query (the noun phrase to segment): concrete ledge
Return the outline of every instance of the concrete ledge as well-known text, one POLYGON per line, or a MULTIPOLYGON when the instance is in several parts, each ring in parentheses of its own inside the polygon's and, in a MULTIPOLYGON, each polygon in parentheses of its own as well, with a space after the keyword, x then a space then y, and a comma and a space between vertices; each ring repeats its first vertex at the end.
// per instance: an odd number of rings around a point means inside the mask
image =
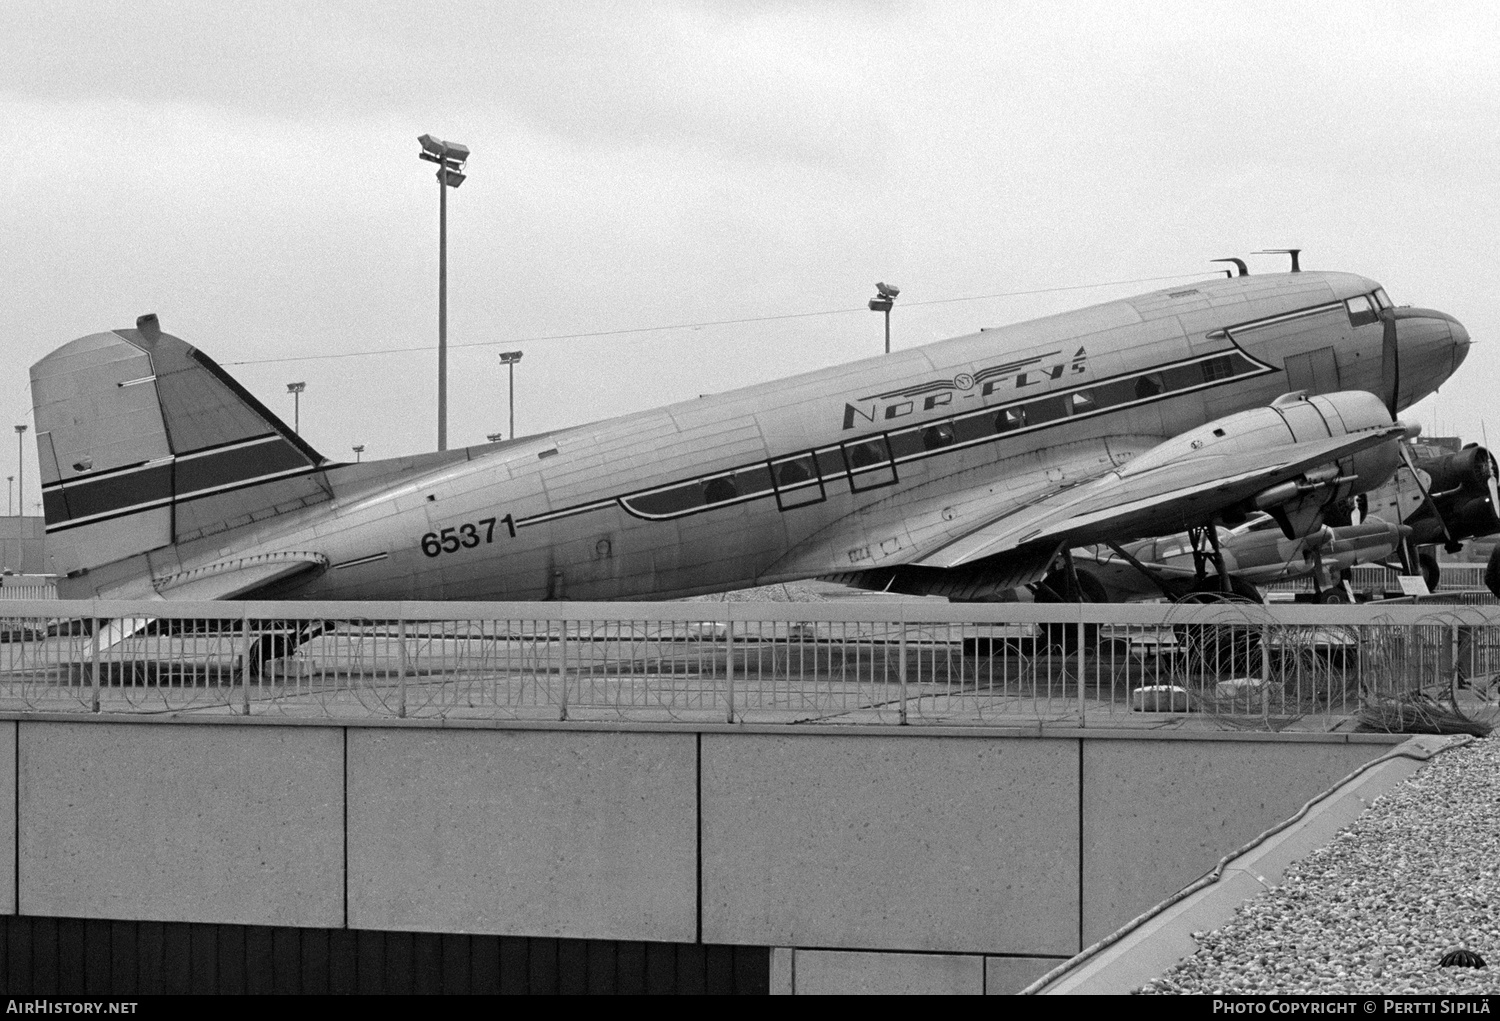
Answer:
POLYGON ((666 722, 638 721, 476 719, 454 718, 335 718, 323 716, 240 715, 227 710, 216 716, 199 711, 138 714, 27 712, 0 711, 0 721, 106 724, 308 727, 320 728, 442 730, 503 730, 588 732, 737 734, 853 736, 896 738, 936 737, 977 739, 1010 738, 1164 742, 1189 741, 1399 745, 1407 735, 1341 732, 1269 732, 1092 727, 1080 728, 1075 721, 1041 722, 1015 726, 934 724, 926 725, 863 724, 666 722))
POLYGON ((1420 737, 1406 740, 1402 750, 1418 757, 1392 756, 1350 780, 1312 807, 1304 818, 1228 863, 1219 880, 1175 903, 1038 991, 1047 994, 1124 994, 1142 986, 1198 949, 1190 933, 1218 929, 1230 920, 1240 905, 1281 882, 1287 868, 1333 838, 1341 829, 1351 824, 1371 802, 1416 772, 1435 753, 1465 743, 1467 739, 1420 737))

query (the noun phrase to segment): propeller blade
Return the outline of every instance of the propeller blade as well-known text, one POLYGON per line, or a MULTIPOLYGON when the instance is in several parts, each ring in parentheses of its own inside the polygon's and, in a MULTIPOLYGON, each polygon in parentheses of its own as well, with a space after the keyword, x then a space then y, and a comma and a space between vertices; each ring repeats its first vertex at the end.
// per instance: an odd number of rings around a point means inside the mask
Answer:
POLYGON ((1487 485, 1492 517, 1500 521, 1500 481, 1496 481, 1500 473, 1494 455, 1489 456, 1489 471, 1487 479, 1487 485))
POLYGON ((1398 446, 1401 456, 1423 498, 1425 505, 1430 507, 1440 526, 1445 540, 1445 549, 1449 552, 1456 552, 1462 545, 1455 542, 1440 509, 1422 480, 1406 441, 1399 441, 1398 446))
POLYGON ((1382 347, 1382 396, 1385 401, 1388 411, 1394 420, 1397 416, 1400 379, 1399 355, 1395 319, 1387 312, 1383 312, 1384 327, 1382 347))

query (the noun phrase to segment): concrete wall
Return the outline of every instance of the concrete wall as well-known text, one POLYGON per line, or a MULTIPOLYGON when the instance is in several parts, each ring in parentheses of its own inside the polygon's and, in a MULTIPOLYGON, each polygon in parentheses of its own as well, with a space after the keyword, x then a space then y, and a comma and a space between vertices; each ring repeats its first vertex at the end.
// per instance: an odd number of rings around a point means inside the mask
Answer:
POLYGON ((381 728, 349 731, 349 926, 359 928, 691 942, 697 938, 697 852, 696 735, 689 733, 633 733, 381 728))
POLYGON ((813 738, 770 734, 706 734, 703 738, 703 804, 704 940, 779 946, 842 946, 935 951, 988 950, 998 953, 1075 953, 1079 910, 1078 745, 1074 740, 932 737, 906 733, 877 741, 857 732, 813 738))
POLYGON ((1015 989, 1208 870, 1216 861, 1394 743, 1357 735, 1203 736, 1067 731, 1040 736, 977 730, 591 725, 294 725, 231 719, 28 719, 0 728, 0 855, 18 853, 21 914, 772 946, 858 953, 808 956, 800 988, 880 984, 858 977, 874 966, 882 982, 1015 989))
POLYGON ((1084 742, 1082 840, 1086 861, 1082 884, 1082 946, 1090 945, 1197 879, 1220 858, 1291 815, 1307 801, 1383 751, 1388 746, 1297 741, 1254 735, 1258 740, 1230 742, 1209 740, 1162 742, 1145 755, 1134 741, 1084 742))
POLYGON ((20 913, 52 916, 316 926, 343 925, 343 733, 337 728, 112 725, 26 722, 19 727, 20 913))

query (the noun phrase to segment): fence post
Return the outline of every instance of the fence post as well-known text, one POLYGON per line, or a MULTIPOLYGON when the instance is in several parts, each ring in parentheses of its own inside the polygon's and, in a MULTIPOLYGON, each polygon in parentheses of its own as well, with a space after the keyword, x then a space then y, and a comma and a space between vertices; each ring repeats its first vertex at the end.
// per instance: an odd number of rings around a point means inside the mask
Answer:
POLYGON ((907 652, 907 627, 904 617, 904 604, 899 621, 900 630, 898 676, 900 689, 899 720, 900 725, 908 724, 907 713, 908 685, 907 652))
POLYGON ((1454 709, 1458 709, 1458 692, 1460 671, 1459 654, 1460 647, 1459 634, 1459 625, 1455 622, 1450 627, 1450 654, 1451 668, 1449 673, 1450 695, 1450 701, 1454 709))
POLYGON ((96 713, 101 711, 100 649, 100 629, 102 622, 98 617, 94 617, 92 623, 91 638, 92 680, 92 711, 96 713))
POLYGON ((241 626, 239 645, 239 654, 242 685, 242 708, 245 716, 250 714, 250 642, 249 638, 250 622, 246 608, 242 603, 241 626))
POLYGON ((408 656, 406 640, 406 622, 403 616, 398 622, 398 718, 405 718, 407 710, 406 699, 406 683, 408 668, 408 656))
POLYGON ((734 697, 734 622, 732 613, 726 611, 726 674, 728 707, 727 714, 727 722, 732 724, 735 720, 734 697))
POLYGON ((1082 609, 1085 604, 1078 604, 1080 617, 1077 623, 1076 667, 1077 671, 1077 694, 1079 718, 1078 727, 1083 728, 1086 724, 1085 715, 1086 711, 1085 692, 1085 635, 1086 627, 1084 622, 1082 609))
POLYGON ((567 721, 568 715, 567 654, 568 650, 568 623, 565 619, 559 622, 560 630, 559 648, 560 658, 558 671, 561 688, 560 701, 560 721, 567 721))
MULTIPOLYGON (((1263 721, 1268 724, 1269 718, 1269 661, 1271 653, 1271 632, 1269 624, 1261 624, 1261 653, 1262 657, 1261 672, 1261 696, 1263 721)), ((1285 703, 1285 695, 1283 690, 1283 707, 1285 703)))

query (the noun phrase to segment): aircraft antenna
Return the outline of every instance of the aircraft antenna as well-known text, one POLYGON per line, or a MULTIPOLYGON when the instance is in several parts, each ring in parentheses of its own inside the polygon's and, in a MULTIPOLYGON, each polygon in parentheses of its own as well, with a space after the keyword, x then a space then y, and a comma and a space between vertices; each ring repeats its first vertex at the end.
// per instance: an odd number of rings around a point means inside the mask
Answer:
MULTIPOLYGON (((1233 263, 1238 270, 1238 276, 1245 276, 1249 275, 1247 266, 1244 260, 1238 258, 1230 257, 1210 260, 1212 262, 1222 262, 1233 263)), ((1225 269, 1226 277, 1230 277, 1233 275, 1225 269)))
POLYGON ((1296 273, 1301 272, 1299 261, 1299 256, 1302 249, 1288 249, 1270 249, 1254 252, 1251 254, 1288 254, 1291 258, 1291 272, 1296 273))

